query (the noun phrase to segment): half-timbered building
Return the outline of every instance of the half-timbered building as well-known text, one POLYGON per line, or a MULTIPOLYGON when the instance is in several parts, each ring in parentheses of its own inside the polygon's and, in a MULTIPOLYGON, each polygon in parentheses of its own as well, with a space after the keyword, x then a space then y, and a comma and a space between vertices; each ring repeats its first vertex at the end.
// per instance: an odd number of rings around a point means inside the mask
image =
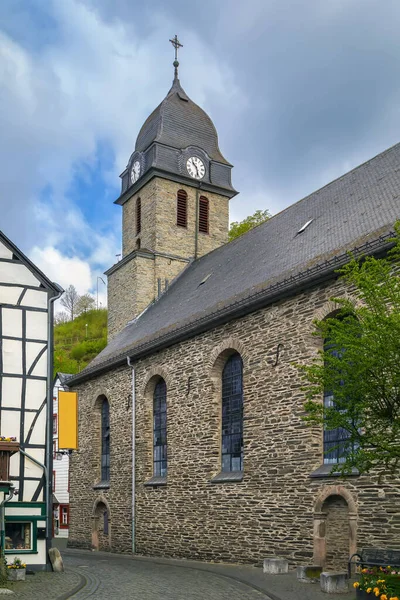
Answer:
POLYGON ((0 435, 6 438, 15 437, 20 448, 10 458, 9 479, 12 485, 10 494, 3 493, 7 500, 5 507, 5 538, 4 543, 6 558, 11 561, 17 555, 30 567, 36 569, 46 569, 48 547, 51 541, 52 509, 52 349, 53 304, 62 292, 61 288, 46 277, 4 234, 0 232, 0 435))

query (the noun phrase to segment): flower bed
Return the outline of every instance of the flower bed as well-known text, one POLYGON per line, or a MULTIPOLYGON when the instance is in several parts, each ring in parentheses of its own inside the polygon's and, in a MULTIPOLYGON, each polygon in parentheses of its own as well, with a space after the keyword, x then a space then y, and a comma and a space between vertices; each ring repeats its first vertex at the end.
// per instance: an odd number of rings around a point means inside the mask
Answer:
POLYGON ((360 580, 352 584, 356 590, 358 599, 374 600, 376 597, 380 600, 400 600, 400 569, 389 567, 371 567, 362 569, 360 580))

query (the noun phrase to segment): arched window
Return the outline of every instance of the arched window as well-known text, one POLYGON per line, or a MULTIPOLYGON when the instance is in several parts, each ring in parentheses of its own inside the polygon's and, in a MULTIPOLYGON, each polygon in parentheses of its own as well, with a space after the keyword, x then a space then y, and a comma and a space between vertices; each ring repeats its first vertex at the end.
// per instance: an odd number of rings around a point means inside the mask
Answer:
MULTIPOLYGON (((352 450, 350 431, 342 427, 337 427, 333 429, 327 429, 324 425, 323 440, 324 464, 330 464, 341 463, 345 462, 347 454, 352 450)), ((334 381, 336 381, 336 385, 343 386, 345 382, 345 375, 339 364, 345 359, 345 349, 336 346, 329 337, 324 340, 325 369, 331 369, 334 376, 334 381), (333 361, 329 361, 329 357, 333 357, 333 361)), ((330 409, 341 410, 345 415, 346 411, 345 406, 338 407, 335 401, 334 394, 331 389, 326 388, 324 391, 324 405, 325 409, 330 409)), ((338 316, 333 318, 343 321, 346 317, 338 316)), ((357 320, 351 323, 357 324, 357 320)), ((350 425, 355 426, 354 421, 350 425)), ((345 366, 345 362, 341 363, 345 366)))
POLYGON ((141 199, 139 198, 137 198, 136 203, 136 235, 138 235, 141 231, 141 199))
POLYGON ((183 227, 187 228, 187 193, 183 190, 179 190, 177 193, 177 226, 183 227))
POLYGON ((234 353, 227 361, 224 367, 222 375, 222 471, 243 471, 243 365, 241 357, 238 353, 234 353))
POLYGON ((164 477, 167 475, 167 406, 166 402, 167 398, 166 382, 161 378, 155 386, 153 397, 153 475, 164 477))
POLYGON ((203 196, 200 196, 199 203, 199 232, 208 233, 209 231, 209 202, 207 198, 203 196))
POLYGON ((109 406, 107 399, 104 399, 102 403, 101 414, 101 481, 110 481, 110 429, 109 406))

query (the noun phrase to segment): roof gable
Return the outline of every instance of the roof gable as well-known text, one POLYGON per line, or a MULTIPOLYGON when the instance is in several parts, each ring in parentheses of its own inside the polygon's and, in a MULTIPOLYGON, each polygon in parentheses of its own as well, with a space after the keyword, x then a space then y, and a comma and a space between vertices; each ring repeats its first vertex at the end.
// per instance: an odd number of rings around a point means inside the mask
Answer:
MULTIPOLYGON (((37 280, 39 286, 44 288, 51 292, 51 295, 56 295, 63 291, 61 287, 57 283, 51 282, 41 270, 33 264, 27 256, 0 230, 0 247, 7 248, 9 255, 4 250, 0 251, 0 259, 2 258, 17 263, 19 262, 27 268, 33 278, 31 283, 37 280)), ((24 283, 29 284, 28 280, 24 283)))

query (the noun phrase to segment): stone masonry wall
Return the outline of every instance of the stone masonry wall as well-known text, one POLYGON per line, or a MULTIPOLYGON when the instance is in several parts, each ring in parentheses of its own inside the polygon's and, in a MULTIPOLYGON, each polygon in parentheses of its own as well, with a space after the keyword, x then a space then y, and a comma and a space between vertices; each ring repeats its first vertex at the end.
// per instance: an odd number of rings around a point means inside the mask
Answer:
POLYGON ((154 300, 154 257, 151 255, 147 256, 135 256, 130 260, 108 276, 108 341, 111 341, 115 335, 125 327, 127 323, 143 311, 148 304, 154 300))
MULTIPOLYGON (((140 247, 185 258, 195 257, 196 203, 196 190, 192 187, 155 177, 123 205, 123 257, 137 248, 137 240, 140 239, 140 247), (187 228, 176 226, 176 213, 177 191, 181 189, 186 190, 188 197, 188 217, 187 228), (140 196, 141 202, 141 233, 136 236, 136 201, 140 196)), ((201 256, 227 242, 229 223, 229 199, 217 194, 199 192, 209 199, 209 234, 198 233, 198 256, 201 256)))
MULTIPOLYGON (((70 514, 69 545, 73 547, 91 548, 93 519, 96 514, 96 504, 102 502, 110 507, 109 531, 110 549, 119 552, 129 552, 132 548, 132 420, 131 368, 125 367, 79 386, 79 450, 71 455, 70 470, 70 514), (102 394, 109 400, 110 412, 110 489, 93 489, 100 481, 101 435, 100 431, 101 421, 99 406, 96 407, 96 401, 102 394)), ((100 542, 102 543, 101 521, 100 519, 100 542)))
MULTIPOLYGON (((196 188, 179 184, 172 181, 159 179, 157 183, 156 232, 156 245, 154 249, 160 252, 169 253, 189 258, 195 256, 196 208, 196 188), (177 192, 181 189, 187 192, 187 228, 176 226, 176 214, 177 192)), ((229 217, 229 199, 217 194, 207 193, 200 191, 200 195, 207 197, 209 201, 209 234, 198 232, 198 257, 208 253, 228 241, 229 217)))
MULTIPOLYGON (((316 288, 199 335, 137 362, 136 367, 136 510, 135 514, 136 550, 139 554, 257 563, 269 555, 285 556, 294 564, 313 564, 313 515, 321 495, 342 487, 351 494, 356 512, 358 546, 400 547, 400 516, 397 504, 399 481, 378 484, 374 478, 362 476, 346 479, 326 476, 312 480, 309 475, 322 464, 322 432, 317 428, 308 428, 302 420, 304 396, 295 362, 311 361, 320 346, 312 335, 314 318, 321 318, 336 309, 329 297, 345 292, 344 283, 337 282, 316 288), (217 357, 230 348, 241 352, 244 368, 244 481, 232 483, 213 483, 212 479, 220 470, 220 379, 223 363, 217 357), (152 407, 151 386, 156 376, 163 376, 167 384, 168 485, 156 487, 143 485, 152 477, 152 407), (283 344, 276 367, 277 347, 283 344)), ((85 446, 78 455, 80 462, 76 474, 74 457, 71 486, 71 542, 83 545, 90 541, 88 520, 95 496, 89 485, 93 480, 93 458, 86 460, 85 451, 92 452, 90 438, 90 417, 84 412, 94 400, 98 389, 106 385, 112 398, 119 399, 111 407, 112 422, 123 428, 116 447, 111 436, 112 455, 121 456, 123 476, 129 479, 131 449, 129 433, 130 413, 121 409, 130 390, 130 372, 119 372, 115 376, 107 374, 79 387, 81 424, 80 433, 85 446)), ((114 532, 117 521, 122 520, 116 549, 130 550, 127 520, 129 516, 130 486, 124 484, 117 498, 113 483, 109 493, 114 532)))
POLYGON ((123 206, 122 227, 122 244, 123 256, 125 256, 137 248, 137 240, 140 239, 141 248, 145 248, 154 250, 156 244, 155 237, 156 233, 155 226, 155 215, 158 190, 157 180, 155 177, 141 189, 140 192, 131 197, 123 206), (136 236, 136 202, 139 197, 141 200, 141 232, 136 236))

